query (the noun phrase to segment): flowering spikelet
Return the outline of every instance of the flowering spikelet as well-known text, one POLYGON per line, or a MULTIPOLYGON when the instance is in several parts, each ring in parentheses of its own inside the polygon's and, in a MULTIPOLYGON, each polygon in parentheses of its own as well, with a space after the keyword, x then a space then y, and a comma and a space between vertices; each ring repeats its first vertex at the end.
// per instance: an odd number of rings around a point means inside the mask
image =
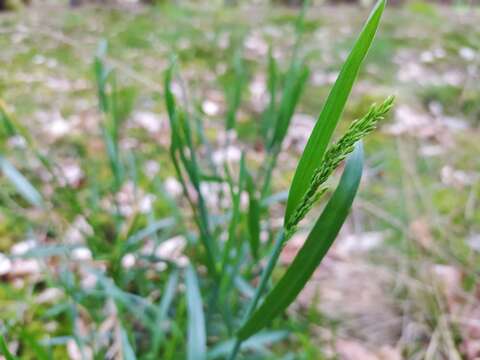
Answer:
POLYGON ((323 185, 337 167, 353 150, 356 142, 374 130, 378 122, 384 119, 385 116, 393 106, 394 97, 390 96, 380 105, 373 104, 370 108, 366 115, 359 119, 354 120, 347 131, 338 142, 331 146, 325 154, 321 166, 316 169, 311 179, 309 187, 295 211, 290 222, 286 225, 285 229, 287 234, 292 235, 295 231, 298 224, 305 216, 313 206, 316 201, 326 192, 327 187, 323 185))

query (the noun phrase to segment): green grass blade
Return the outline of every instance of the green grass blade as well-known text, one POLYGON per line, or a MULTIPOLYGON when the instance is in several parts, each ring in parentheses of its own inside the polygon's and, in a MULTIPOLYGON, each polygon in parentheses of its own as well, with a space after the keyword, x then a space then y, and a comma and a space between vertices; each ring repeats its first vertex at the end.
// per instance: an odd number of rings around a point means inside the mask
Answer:
POLYGON ((176 292, 178 281, 178 270, 174 269, 172 272, 166 284, 163 292, 161 301, 159 305, 158 312, 158 317, 161 319, 166 319, 167 315, 174 298, 176 292))
POLYGON ((3 337, 4 336, 0 336, 0 353, 4 356, 6 360, 17 360, 17 358, 11 354, 3 337))
POLYGON ((17 132, 13 123, 8 114, 6 110, 6 106, 2 100, 0 98, 0 121, 2 124, 4 128, 5 132, 8 137, 14 136, 17 132))
POLYGON ((242 49, 238 49, 234 54, 233 63, 233 83, 230 83, 227 88, 226 95, 228 107, 226 118, 226 129, 229 130, 234 129, 236 125, 236 118, 238 110, 240 106, 241 100, 242 95, 243 85, 245 81, 245 73, 243 61, 242 56, 242 49))
POLYGON ((254 181, 251 175, 247 172, 247 190, 249 203, 248 206, 247 222, 249 235, 250 247, 252 255, 256 260, 258 257, 258 253, 260 242, 260 215, 261 209, 259 200, 256 195, 254 181))
POLYGON ((120 333, 122 349, 122 359, 125 360, 136 360, 136 356, 131 344, 128 338, 128 335, 125 329, 120 324, 120 333))
POLYGON ((269 294, 263 303, 238 332, 238 338, 243 341, 256 333, 271 322, 274 318, 280 314, 294 301, 326 254, 336 237, 348 214, 360 182, 363 165, 363 149, 361 143, 359 143, 347 162, 345 169, 338 186, 310 233, 305 243, 286 272, 269 294))
POLYGON ((97 84, 97 95, 99 103, 99 108, 102 112, 106 113, 109 109, 108 104, 108 100, 106 90, 106 84, 110 71, 104 64, 104 59, 106 55, 108 48, 108 44, 106 40, 102 39, 99 43, 95 57, 94 64, 94 71, 95 77, 97 84))
POLYGON ((193 267, 189 266, 186 271, 186 291, 188 315, 188 333, 187 356, 187 360, 205 360, 207 355, 206 344, 206 335, 205 320, 201 296, 197 276, 193 267))
POLYGON ((157 233, 161 230, 167 229, 173 227, 176 223, 174 218, 169 217, 159 220, 157 220, 133 234, 129 235, 127 239, 123 245, 122 253, 131 252, 136 250, 141 244, 143 240, 157 233))
MULTIPOLYGON (((273 343, 281 341, 288 337, 289 333, 285 331, 274 331, 270 332, 263 332, 256 335, 246 341, 242 345, 242 350, 252 350, 258 352, 264 350, 265 346, 273 345, 273 343)), ((234 346, 234 340, 227 340, 227 341, 220 343, 213 348, 208 352, 208 359, 212 360, 220 358, 225 358, 225 356, 229 354, 234 346)))
POLYGON ((267 72, 268 74, 267 87, 269 95, 269 104, 267 108, 264 112, 262 116, 261 123, 261 133, 266 140, 267 145, 271 143, 273 134, 276 116, 276 99, 277 91, 276 93, 278 78, 278 67, 275 59, 273 55, 273 51, 271 47, 269 48, 268 61, 267 72))
POLYGON ((43 203, 42 195, 37 191, 34 187, 9 161, 2 156, 0 156, 0 167, 1 171, 5 177, 9 180, 16 189, 21 196, 32 205, 38 207, 42 207, 43 203))
POLYGON ((177 289, 179 274, 179 269, 173 269, 163 289, 161 300, 156 313, 155 320, 154 329, 152 329, 152 344, 150 352, 152 358, 157 354, 161 345, 165 340, 164 323, 168 317, 168 314, 173 302, 174 302, 177 289))
POLYGON ((223 251, 221 271, 224 273, 231 259, 231 251, 234 244, 237 239, 238 242, 238 238, 236 236, 237 227, 240 220, 241 214, 240 202, 241 198, 241 194, 244 188, 246 174, 245 157, 242 152, 240 163, 240 168, 238 182, 238 189, 239 190, 235 191, 235 184, 227 165, 225 165, 225 169, 227 181, 229 185, 232 199, 232 214, 228 229, 228 238, 223 251))
POLYGON ((275 128, 272 141, 270 147, 280 146, 287 133, 294 111, 298 103, 301 94, 309 75, 309 69, 300 61, 294 60, 286 76, 285 85, 281 99, 278 118, 275 124, 275 128))
POLYGON ((335 83, 332 88, 318 119, 299 162, 290 189, 284 221, 286 225, 295 211, 304 194, 307 189, 312 176, 315 170, 322 162, 323 156, 342 113, 349 95, 362 63, 370 47, 379 24, 381 16, 385 7, 386 0, 379 0, 375 6, 355 43, 353 48, 342 68, 335 83))

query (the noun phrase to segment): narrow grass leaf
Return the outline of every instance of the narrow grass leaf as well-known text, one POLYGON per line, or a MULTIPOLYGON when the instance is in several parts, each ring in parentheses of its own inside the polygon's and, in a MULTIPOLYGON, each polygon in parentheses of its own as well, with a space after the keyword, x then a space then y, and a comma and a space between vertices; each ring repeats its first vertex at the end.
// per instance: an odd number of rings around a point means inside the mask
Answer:
POLYGON ((360 142, 349 158, 338 186, 310 233, 305 243, 283 276, 268 295, 263 303, 238 332, 238 338, 243 341, 256 333, 271 322, 274 318, 280 314, 294 301, 326 254, 336 237, 348 214, 360 182, 363 165, 363 149, 360 142))
POLYGON ((13 355, 11 353, 8 349, 7 345, 3 337, 4 336, 0 336, 0 351, 5 358, 7 360, 17 360, 17 358, 13 355))
POLYGON ((373 9, 368 19, 355 43, 334 84, 311 134, 301 158, 299 162, 290 188, 284 222, 285 224, 289 223, 290 218, 295 211, 308 187, 309 183, 316 168, 318 168, 323 160, 323 156, 342 113, 354 82, 358 74, 361 65, 369 49, 379 24, 381 16, 385 7, 386 0, 379 0, 373 9))
POLYGON ((206 265, 209 271, 214 278, 218 278, 216 263, 216 259, 217 249, 210 232, 210 227, 208 211, 200 189, 201 177, 201 172, 196 160, 195 151, 192 140, 190 126, 187 120, 182 117, 182 113, 177 112, 174 95, 171 89, 172 73, 174 63, 166 71, 164 84, 166 105, 171 129, 171 137, 170 154, 178 179, 181 183, 184 195, 188 200, 195 214, 195 220, 200 230, 200 238, 206 250, 206 265), (197 205, 192 199, 187 188, 186 180, 181 165, 182 165, 188 175, 188 178, 195 189, 197 197, 197 205))
MULTIPOLYGON (((242 349, 247 350, 255 350, 259 351, 265 348, 264 347, 283 340, 288 336, 288 332, 284 331, 272 331, 270 332, 263 332, 256 335, 246 341, 242 345, 242 349)), ((213 360, 219 358, 223 358, 230 353, 234 346, 234 340, 228 340, 217 345, 211 349, 208 353, 208 359, 213 360)))
POLYGON ((4 102, 0 98, 0 120, 3 125, 5 131, 7 136, 10 137, 15 135, 16 131, 15 127, 6 110, 6 106, 4 102))
POLYGON ((242 152, 240 163, 240 168, 238 182, 238 189, 239 190, 235 191, 235 184, 227 165, 225 165, 226 178, 229 185, 231 195, 232 199, 232 214, 228 229, 228 238, 223 252, 222 261, 222 272, 224 272, 229 262, 232 248, 236 240, 239 240, 236 236, 236 232, 238 224, 240 219, 241 213, 240 202, 242 193, 244 188, 246 175, 245 157, 242 152))
POLYGON ((276 111, 276 91, 278 79, 278 73, 277 64, 273 55, 273 51, 271 47, 269 48, 268 63, 268 78, 267 85, 269 96, 269 104, 267 108, 264 112, 262 116, 261 123, 261 132, 264 138, 267 139, 267 144, 270 144, 272 141, 273 132, 275 127, 276 111))
POLYGON ((6 159, 2 156, 0 156, 0 168, 5 177, 9 180, 23 198, 32 205, 38 207, 42 207, 43 203, 43 200, 41 195, 29 181, 6 159))
POLYGON ((281 100, 278 116, 276 120, 272 142, 270 147, 280 146, 287 133, 294 111, 298 103, 301 94, 309 75, 309 69, 300 61, 295 60, 292 64, 286 75, 285 84, 281 100))
POLYGON ((234 75, 233 82, 229 83, 227 90, 227 96, 228 107, 226 119, 226 129, 229 130, 235 128, 236 122, 236 118, 238 110, 240 106, 243 87, 244 79, 244 68, 242 56, 242 50, 238 49, 234 54, 233 63, 233 69, 234 75))
POLYGON ((169 277, 164 289, 158 311, 158 316, 161 320, 166 318, 171 305, 174 298, 177 287, 178 281, 178 270, 173 270, 169 277))
POLYGON ((136 360, 136 356, 131 344, 130 343, 126 330, 121 325, 120 328, 120 333, 122 349, 122 359, 125 360, 136 360))
POLYGON ((179 274, 179 269, 173 269, 163 289, 161 300, 156 313, 155 317, 155 321, 154 328, 152 332, 153 337, 152 340, 152 344, 150 353, 154 356, 157 354, 159 349, 161 345, 165 340, 165 336, 164 323, 168 316, 169 311, 175 298, 175 296, 177 289, 179 274))
POLYGON ((124 253, 132 251, 138 247, 143 240, 155 234, 161 230, 167 229, 173 227, 176 223, 174 218, 168 218, 158 220, 153 222, 146 227, 130 235, 127 239, 124 245, 124 253))
POLYGON ((188 327, 187 360, 205 360, 207 355, 206 344, 206 335, 205 320, 201 296, 197 276, 193 267, 189 266, 186 270, 186 290, 188 319, 188 327))
POLYGON ((256 195, 254 181, 251 175, 247 172, 247 190, 249 203, 248 208, 247 220, 249 236, 249 240, 251 252, 254 258, 257 259, 260 242, 260 210, 261 210, 259 201, 256 195))
POLYGON ((99 107, 102 112, 106 113, 108 110, 108 101, 106 89, 106 84, 110 71, 104 64, 104 58, 106 55, 108 48, 108 44, 106 40, 102 39, 99 43, 96 54, 94 62, 94 71, 95 77, 97 84, 97 95, 99 102, 99 107))

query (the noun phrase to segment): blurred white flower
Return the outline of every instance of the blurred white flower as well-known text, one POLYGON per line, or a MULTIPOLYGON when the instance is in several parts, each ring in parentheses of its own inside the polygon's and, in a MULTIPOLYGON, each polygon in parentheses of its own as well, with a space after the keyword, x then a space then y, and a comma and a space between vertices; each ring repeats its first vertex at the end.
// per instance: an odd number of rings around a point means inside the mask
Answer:
POLYGON ((35 297, 35 304, 52 303, 58 300, 63 294, 63 293, 59 288, 55 288, 51 287, 46 289, 35 297))
MULTIPOLYGON (((71 91, 73 87, 70 81, 66 79, 50 77, 48 77, 44 82, 45 85, 52 90, 59 92, 66 92, 71 91)), ((48 64, 53 67, 57 66, 55 65, 57 64, 49 62, 48 64)))
POLYGON ((433 53, 430 51, 423 51, 420 56, 420 60, 425 63, 429 63, 433 62, 435 58, 433 53))
POLYGON ((135 265, 136 259, 134 254, 130 253, 123 256, 121 262, 123 268, 127 269, 131 268, 135 265))
POLYGON ((147 177, 151 179, 156 175, 157 175, 160 169, 160 166, 158 162, 154 160, 149 160, 145 162, 144 167, 144 171, 147 177))
POLYGON ((205 100, 202 104, 202 109, 205 114, 210 116, 214 116, 218 114, 220 109, 219 105, 215 102, 211 100, 205 100))
POLYGON ((44 63, 45 63, 46 59, 43 55, 39 54, 37 54, 32 58, 32 62, 36 65, 40 65, 44 63))
POLYGON ((40 112, 36 115, 42 123, 44 131, 48 136, 50 141, 55 141, 65 136, 70 132, 72 127, 70 122, 67 122, 58 111, 51 113, 40 112))
POLYGON ((176 236, 161 243, 155 250, 155 256, 160 258, 167 259, 176 263, 181 266, 184 266, 188 264, 188 259, 183 253, 184 248, 185 250, 186 244, 186 239, 182 236, 176 236))
POLYGON ((318 86, 322 86, 326 85, 333 84, 338 76, 338 72, 326 72, 318 71, 313 73, 311 82, 312 81, 313 85, 318 86))
POLYGON ((84 174, 78 163, 71 159, 59 164, 58 168, 60 173, 59 177, 61 185, 65 186, 68 185, 75 188, 79 186, 82 181, 84 177, 84 174))
POLYGON ((36 247, 37 243, 34 239, 27 239, 27 240, 20 242, 17 243, 12 246, 11 251, 12 255, 20 256, 25 254, 32 249, 36 247))
POLYGON ((246 39, 244 44, 246 49, 254 55, 263 56, 267 54, 268 50, 268 45, 262 37, 258 32, 251 32, 247 38, 246 39))
POLYGON ((369 251, 380 246, 383 242, 385 238, 385 233, 381 232, 363 232, 365 233, 351 234, 344 237, 340 238, 336 245, 335 250, 335 254, 345 257, 351 256, 353 254, 364 253, 369 251))
MULTIPOLYGON (((73 222, 67 230, 64 235, 64 241, 69 244, 79 244, 83 243, 85 239, 84 240, 85 235, 93 235, 93 229, 83 216, 77 216, 73 222)), ((74 250, 80 250, 79 248, 74 250)))
POLYGON ((164 125, 164 120, 157 115, 151 112, 140 111, 133 114, 133 122, 147 131, 151 133, 156 133, 160 131, 164 125))
POLYGON ((175 177, 169 177, 165 180, 164 185, 165 189, 167 193, 174 197, 179 196, 183 191, 181 184, 175 177))
POLYGON ((0 253, 0 276, 6 275, 7 274, 11 271, 12 267, 12 263, 10 259, 2 253, 0 253))
POLYGON ((436 129, 432 127, 432 118, 426 114, 418 111, 406 105, 400 105, 395 108, 395 120, 385 127, 388 133, 395 135, 398 135, 406 133, 416 136, 422 137, 422 135, 429 136, 434 134, 436 129), (427 130, 431 131, 426 132, 427 130))
POLYGON ((476 251, 480 252, 480 233, 479 233, 471 235, 467 240, 468 245, 469 243, 470 248, 476 251))
POLYGON ((288 130, 288 132, 285 139, 284 146, 293 148, 295 151, 299 152, 303 151, 304 147, 305 147, 309 137, 309 135, 313 129, 315 122, 315 118, 310 115, 301 113, 295 113, 292 118, 291 125, 288 130))
MULTIPOLYGON (((146 194, 141 188, 137 188, 133 182, 129 181, 124 184, 121 189, 116 195, 116 200, 121 214, 127 217, 138 211, 138 212, 145 213, 151 211, 151 209, 155 196, 151 194, 146 194)), ((106 206, 110 206, 107 200, 106 206)))
POLYGON ((452 186, 457 188, 461 188, 465 186, 473 184, 475 180, 475 175, 464 171, 455 169, 448 165, 442 167, 441 172, 441 179, 442 183, 448 186, 452 186))
POLYGON ((226 162, 239 162, 241 157, 241 151, 237 146, 231 145, 224 149, 220 149, 215 151, 212 156, 213 158, 214 163, 218 165, 224 164, 226 162))
POLYGON ((459 54, 464 60, 469 61, 473 61, 475 58, 476 54, 475 50, 469 47, 463 47, 459 50, 459 54))
POLYGON ((32 275, 38 275, 41 271, 41 267, 39 261, 35 259, 23 259, 19 258, 12 261, 12 268, 9 274, 14 277, 20 277, 32 275))
POLYGON ((86 247, 79 247, 72 250, 72 259, 80 261, 88 261, 92 259, 92 254, 90 250, 86 247))
POLYGON ((147 213, 151 212, 153 205, 154 202, 156 198, 155 195, 151 194, 146 194, 140 198, 139 203, 139 211, 142 213, 147 213))
POLYGON ((26 141, 24 137, 20 135, 16 135, 11 137, 10 137, 7 142, 9 147, 14 148, 20 148, 22 149, 26 147, 26 141))

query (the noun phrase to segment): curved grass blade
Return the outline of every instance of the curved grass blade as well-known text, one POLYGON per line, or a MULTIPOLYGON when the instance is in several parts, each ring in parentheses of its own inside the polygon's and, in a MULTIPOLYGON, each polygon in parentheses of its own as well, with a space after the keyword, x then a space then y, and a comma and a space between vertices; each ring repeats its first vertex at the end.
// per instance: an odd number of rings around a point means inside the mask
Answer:
POLYGON ((363 162, 363 149, 361 143, 358 143, 354 151, 349 158, 338 186, 310 233, 305 243, 286 272, 262 304, 239 331, 237 336, 239 340, 244 340, 256 333, 271 322, 275 317, 283 312, 296 298, 326 254, 336 237, 347 216, 358 188, 362 174, 363 162))
POLYGON ((381 16, 385 7, 386 0, 379 0, 375 6, 355 43, 333 86, 311 134, 298 165, 290 188, 284 222, 287 225, 300 202, 308 186, 315 169, 319 167, 323 159, 323 156, 342 113, 349 95, 362 63, 370 47, 379 24, 381 16))
MULTIPOLYGON (((263 353, 265 356, 265 347, 277 342, 281 341, 288 337, 289 333, 285 331, 272 331, 270 332, 263 332, 256 335, 251 338, 243 343, 242 350, 247 350, 254 351, 257 353, 263 353)), ((234 346, 234 340, 227 340, 227 341, 220 343, 208 352, 208 360, 212 360, 220 358, 225 358, 225 356, 229 354, 234 346)))
POLYGON ((41 195, 25 177, 6 159, 2 156, 0 156, 0 169, 3 174, 12 184, 16 189, 21 196, 32 205, 38 207, 42 207, 43 203, 43 200, 41 195))
POLYGON ((203 360, 207 358, 206 341, 206 336, 205 321, 201 296, 199 288, 198 281, 195 271, 190 265, 186 270, 186 291, 188 315, 188 332, 187 355, 187 360, 203 360))
POLYGON ((3 337, 3 336, 0 335, 0 353, 4 356, 6 360, 17 360, 17 358, 13 355, 10 352, 3 337))

